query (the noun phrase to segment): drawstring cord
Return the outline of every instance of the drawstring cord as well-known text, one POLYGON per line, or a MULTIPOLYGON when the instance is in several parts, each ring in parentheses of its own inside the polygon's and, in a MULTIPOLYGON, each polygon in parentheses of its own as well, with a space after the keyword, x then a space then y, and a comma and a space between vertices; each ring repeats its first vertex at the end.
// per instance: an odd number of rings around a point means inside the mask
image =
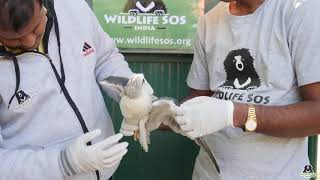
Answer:
POLYGON ((15 70, 16 80, 16 84, 15 91, 11 98, 10 99, 8 106, 8 110, 10 106, 12 102, 12 101, 14 98, 19 89, 20 83, 20 70, 17 58, 16 56, 11 56, 11 57, 13 60, 15 70))

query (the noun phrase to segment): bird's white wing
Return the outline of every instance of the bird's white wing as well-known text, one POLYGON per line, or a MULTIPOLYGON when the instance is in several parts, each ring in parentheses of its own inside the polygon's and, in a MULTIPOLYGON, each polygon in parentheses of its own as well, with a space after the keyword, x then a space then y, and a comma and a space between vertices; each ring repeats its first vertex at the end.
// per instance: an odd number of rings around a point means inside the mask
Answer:
POLYGON ((129 80, 128 78, 121 77, 117 77, 111 76, 107 78, 99 82, 99 83, 101 87, 104 91, 105 92, 112 98, 117 102, 119 102, 123 93, 125 87, 129 80))
POLYGON ((146 129, 150 132, 159 128, 159 127, 162 123, 170 127, 173 131, 177 132, 181 132, 179 125, 173 118, 172 109, 178 106, 178 104, 176 100, 172 98, 159 98, 152 103, 152 108, 149 117, 149 119, 146 124, 146 129))

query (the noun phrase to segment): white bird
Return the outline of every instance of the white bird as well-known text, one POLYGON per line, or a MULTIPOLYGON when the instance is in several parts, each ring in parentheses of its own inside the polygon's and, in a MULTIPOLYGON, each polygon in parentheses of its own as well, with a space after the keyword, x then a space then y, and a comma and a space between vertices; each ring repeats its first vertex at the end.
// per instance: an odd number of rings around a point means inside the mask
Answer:
MULTIPOLYGON (((184 134, 180 127, 178 123, 175 121, 173 111, 174 113, 176 108, 180 105, 176 99, 167 97, 157 98, 153 95, 154 91, 144 78, 143 74, 136 74, 129 79, 121 77, 116 77, 112 76, 107 78, 99 83, 106 92, 110 92, 110 90, 120 97, 120 102, 119 102, 122 114, 124 116, 124 120, 130 124, 139 124, 139 133, 138 137, 140 143, 145 151, 148 152, 148 144, 150 144, 150 140, 149 136, 151 131, 158 129, 161 124, 164 124, 168 126, 177 133, 184 134)), ((204 139, 200 137, 195 140, 199 146, 205 150, 209 156, 213 163, 218 173, 220 173, 220 169, 216 160, 214 156, 209 147, 204 139)))
POLYGON ((146 130, 145 125, 149 117, 149 113, 152 107, 153 94, 153 90, 144 78, 143 74, 136 74, 129 78, 131 79, 120 77, 116 77, 112 76, 107 78, 100 82, 101 87, 106 91, 111 90, 117 93, 120 97, 120 101, 119 103, 122 114, 124 117, 123 121, 128 124, 135 125, 139 125, 139 132, 135 132, 135 140, 137 135, 139 140, 139 141, 145 151, 148 152, 148 145, 150 141, 148 132, 146 130))

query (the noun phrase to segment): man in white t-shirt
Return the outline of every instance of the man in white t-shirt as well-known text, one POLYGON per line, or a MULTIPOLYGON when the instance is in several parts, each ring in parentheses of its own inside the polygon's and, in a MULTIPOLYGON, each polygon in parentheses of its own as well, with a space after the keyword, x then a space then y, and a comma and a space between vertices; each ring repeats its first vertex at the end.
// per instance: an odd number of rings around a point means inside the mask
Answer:
POLYGON ((187 80, 188 85, 191 89, 191 93, 188 99, 180 108, 176 109, 176 119, 187 136, 192 139, 203 137, 208 143, 216 157, 222 173, 218 175, 207 154, 201 149, 197 158, 193 175, 193 180, 210 180, 214 179, 229 180, 289 180, 302 179, 301 174, 305 165, 309 165, 308 155, 307 136, 320 134, 320 20, 320 0, 223 0, 200 20, 196 37, 193 62, 187 80))

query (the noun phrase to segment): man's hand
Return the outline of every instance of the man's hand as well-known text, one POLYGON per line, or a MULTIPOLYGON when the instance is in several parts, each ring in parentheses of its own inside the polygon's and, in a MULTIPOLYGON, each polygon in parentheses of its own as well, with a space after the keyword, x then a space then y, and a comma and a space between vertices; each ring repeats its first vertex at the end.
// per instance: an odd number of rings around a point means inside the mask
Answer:
POLYGON ((189 138, 193 139, 207 135, 218 131, 227 127, 233 127, 233 116, 234 106, 231 101, 227 101, 205 96, 201 96, 189 100, 185 102, 179 107, 173 110, 176 122, 180 125, 180 127, 189 138))
POLYGON ((101 130, 94 130, 96 131, 89 132, 83 135, 78 138, 68 147, 65 150, 61 151, 60 158, 61 169, 66 176, 72 176, 81 173, 91 172, 97 170, 112 168, 120 163, 123 156, 127 153, 128 142, 117 143, 123 136, 122 134, 118 134, 110 137, 102 141, 92 145, 88 146, 87 143, 98 137, 101 133, 101 130))

